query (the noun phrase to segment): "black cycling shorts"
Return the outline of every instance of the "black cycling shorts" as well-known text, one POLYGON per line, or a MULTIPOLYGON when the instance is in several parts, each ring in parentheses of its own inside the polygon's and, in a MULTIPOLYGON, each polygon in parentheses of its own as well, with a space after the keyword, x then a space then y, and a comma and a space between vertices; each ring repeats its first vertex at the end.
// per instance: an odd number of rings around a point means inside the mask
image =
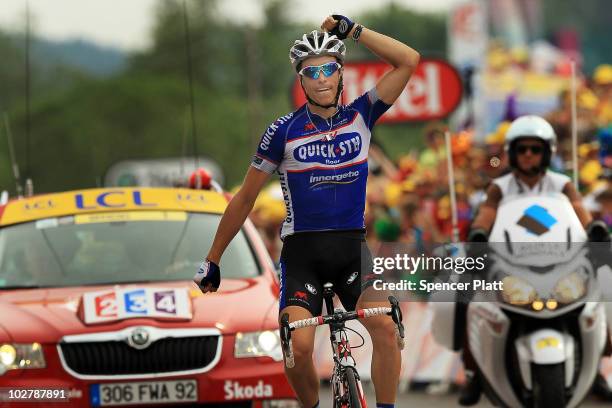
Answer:
POLYGON ((328 282, 333 283, 333 288, 346 310, 354 310, 358 299, 363 290, 367 285, 362 284, 362 276, 370 276, 372 272, 372 256, 366 244, 364 231, 359 230, 353 231, 322 231, 298 233, 285 237, 280 260, 281 269, 279 311, 288 306, 299 306, 308 310, 314 316, 321 315, 323 298, 323 285, 328 282))

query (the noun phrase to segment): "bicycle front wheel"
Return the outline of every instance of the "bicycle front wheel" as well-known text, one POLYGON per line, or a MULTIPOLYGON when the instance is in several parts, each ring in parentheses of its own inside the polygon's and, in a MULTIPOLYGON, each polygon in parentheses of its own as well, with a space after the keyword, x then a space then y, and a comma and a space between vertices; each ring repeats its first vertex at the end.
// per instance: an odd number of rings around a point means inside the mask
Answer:
POLYGON ((358 377, 356 372, 353 367, 346 367, 345 372, 345 378, 348 390, 349 396, 349 408, 366 408, 364 399, 361 393, 361 388, 358 384, 358 377))

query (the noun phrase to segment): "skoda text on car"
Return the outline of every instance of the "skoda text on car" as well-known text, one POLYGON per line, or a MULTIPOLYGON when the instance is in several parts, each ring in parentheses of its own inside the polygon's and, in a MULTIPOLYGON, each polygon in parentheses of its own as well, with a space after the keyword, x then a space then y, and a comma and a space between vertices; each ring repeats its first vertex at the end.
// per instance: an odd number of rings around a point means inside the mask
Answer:
POLYGON ((201 260, 202 251, 209 246, 228 200, 221 192, 200 190, 147 188, 113 188, 66 192, 13 200, 0 208, 0 388, 4 406, 24 406, 10 390, 59 390, 70 403, 56 402, 61 406, 92 406, 196 402, 231 407, 295 407, 294 395, 285 379, 277 322, 279 284, 271 261, 254 227, 248 221, 230 245, 223 259, 224 279, 218 293, 203 295, 190 281, 201 260))

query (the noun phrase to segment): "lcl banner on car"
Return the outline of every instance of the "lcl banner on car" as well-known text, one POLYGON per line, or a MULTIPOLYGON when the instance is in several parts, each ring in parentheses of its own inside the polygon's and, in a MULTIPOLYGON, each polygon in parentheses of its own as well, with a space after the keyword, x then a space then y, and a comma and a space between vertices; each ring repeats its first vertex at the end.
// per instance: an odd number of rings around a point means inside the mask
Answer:
MULTIPOLYGON (((390 109, 380 118, 378 123, 394 123, 427 121, 447 117, 460 104, 462 93, 462 85, 459 74, 453 66, 443 60, 422 58, 405 89, 390 109)), ((392 68, 384 62, 355 62, 345 64, 343 76, 344 86, 343 103, 349 103, 357 97, 373 88, 381 77, 392 68)), ((291 94, 293 106, 297 108, 307 102, 298 77, 297 76, 292 86, 291 94)))

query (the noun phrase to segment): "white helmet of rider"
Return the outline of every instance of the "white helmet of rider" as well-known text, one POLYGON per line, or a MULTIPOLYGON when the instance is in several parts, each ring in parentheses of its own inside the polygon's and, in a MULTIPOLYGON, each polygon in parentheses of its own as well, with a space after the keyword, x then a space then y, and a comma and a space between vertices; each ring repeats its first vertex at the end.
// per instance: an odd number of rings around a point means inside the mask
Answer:
POLYGON ((515 150, 516 142, 522 138, 534 138, 542 140, 545 144, 545 150, 539 171, 544 171, 550 165, 551 157, 556 151, 557 144, 557 140, 555 132, 553 128, 547 120, 535 115, 526 115, 518 118, 513 121, 507 131, 505 137, 505 149, 509 158, 510 166, 514 168, 518 168, 517 154, 515 150))
POLYGON ((535 115, 526 115, 518 118, 513 121, 507 131, 505 138, 505 147, 507 151, 514 140, 527 137, 540 139, 549 145, 552 153, 556 152, 556 135, 554 129, 547 120, 535 115))
POLYGON ((346 47, 344 43, 334 35, 324 32, 313 30, 311 33, 303 35, 301 39, 296 40, 290 49, 289 56, 293 68, 297 71, 300 63, 309 57, 328 55, 336 57, 341 65, 345 61, 346 47))

